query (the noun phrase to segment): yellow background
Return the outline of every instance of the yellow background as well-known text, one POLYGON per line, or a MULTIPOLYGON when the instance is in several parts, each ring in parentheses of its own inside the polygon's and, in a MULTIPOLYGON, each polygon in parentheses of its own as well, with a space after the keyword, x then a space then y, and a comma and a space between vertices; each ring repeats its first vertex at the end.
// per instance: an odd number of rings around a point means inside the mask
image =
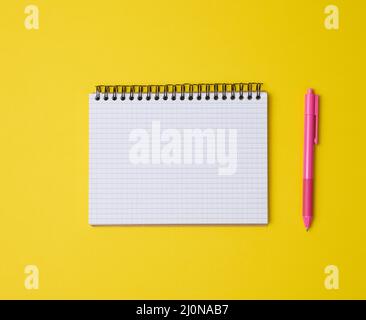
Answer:
POLYGON ((1 5, 0 124, 0 298, 122 298, 127 299, 174 298, 240 299, 247 298, 366 298, 365 203, 365 124, 366 118, 365 95, 365 29, 366 2, 361 0, 345 1, 262 1, 117 1, 63 1, 35 0, 31 2, 6 0, 1 5), (270 225, 262 227, 235 226, 129 227, 92 227, 88 225, 88 93, 93 92, 95 84, 216 82, 262 81, 270 96, 269 117, 269 163, 270 225), (321 96, 320 144, 316 149, 316 217, 310 232, 306 234, 301 219, 303 116, 303 97, 307 87, 314 87, 321 96), (40 287, 38 291, 26 291, 24 268, 30 264, 38 265, 40 272, 40 287), (28 30, 24 27, 25 5, 36 4, 40 11, 40 30, 28 30), (340 12, 340 30, 326 31, 324 8, 330 4, 338 5, 340 12), (339 266, 340 290, 326 291, 324 268, 328 265, 339 266))

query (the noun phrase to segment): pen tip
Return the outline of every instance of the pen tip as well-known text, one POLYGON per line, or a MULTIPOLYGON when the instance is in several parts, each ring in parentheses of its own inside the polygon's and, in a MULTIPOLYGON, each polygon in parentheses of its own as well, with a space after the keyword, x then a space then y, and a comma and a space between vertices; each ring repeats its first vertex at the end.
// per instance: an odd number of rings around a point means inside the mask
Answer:
POLYGON ((313 93, 313 89, 311 88, 310 87, 307 91, 308 94, 312 94, 313 93))
POLYGON ((309 228, 306 228, 306 232, 310 231, 309 230, 309 228))
POLYGON ((312 219, 312 217, 310 216, 304 216, 303 218, 304 224, 304 228, 305 226, 306 231, 309 231, 312 219))

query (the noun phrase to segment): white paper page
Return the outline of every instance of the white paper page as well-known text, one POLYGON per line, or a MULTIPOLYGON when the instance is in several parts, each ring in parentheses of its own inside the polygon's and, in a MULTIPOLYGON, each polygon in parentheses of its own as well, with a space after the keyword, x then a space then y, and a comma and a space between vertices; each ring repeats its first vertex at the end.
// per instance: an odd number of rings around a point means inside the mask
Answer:
POLYGON ((262 91, 260 100, 255 99, 231 100, 213 99, 212 94, 210 101, 184 98, 172 101, 170 94, 167 101, 161 99, 147 101, 144 95, 141 102, 136 98, 132 101, 127 97, 123 102, 119 96, 115 102, 111 96, 105 102, 102 95, 98 102, 92 93, 89 98, 89 224, 95 225, 158 224, 264 224, 268 223, 267 162, 267 94, 262 91))

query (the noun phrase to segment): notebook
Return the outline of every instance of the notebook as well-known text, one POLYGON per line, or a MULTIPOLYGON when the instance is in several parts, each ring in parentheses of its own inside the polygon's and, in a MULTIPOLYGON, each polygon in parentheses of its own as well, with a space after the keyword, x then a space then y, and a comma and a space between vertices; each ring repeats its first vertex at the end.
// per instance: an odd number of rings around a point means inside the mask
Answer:
POLYGON ((96 92, 89 95, 89 224, 94 225, 118 225, 243 224, 264 224, 268 223, 267 164, 267 93, 261 90, 261 83, 234 83, 230 84, 131 85, 96 86, 96 92))

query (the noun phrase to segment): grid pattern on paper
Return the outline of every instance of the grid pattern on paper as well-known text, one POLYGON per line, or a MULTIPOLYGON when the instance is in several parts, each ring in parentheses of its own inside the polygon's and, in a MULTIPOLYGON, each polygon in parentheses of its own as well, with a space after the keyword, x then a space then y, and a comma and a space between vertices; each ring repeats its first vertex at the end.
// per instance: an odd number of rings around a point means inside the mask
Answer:
POLYGON ((230 100, 179 100, 128 100, 95 100, 95 94, 89 95, 89 224, 95 225, 156 224, 266 224, 268 220, 267 163, 267 95, 264 91, 260 100, 230 100), (144 129, 150 133, 153 122, 161 124, 161 132, 167 129, 177 129, 181 132, 185 129, 237 129, 237 157, 236 172, 232 175, 218 175, 219 164, 176 164, 172 165, 154 164, 134 165, 129 160, 129 152, 132 144, 129 140, 129 135, 133 129, 144 129))

